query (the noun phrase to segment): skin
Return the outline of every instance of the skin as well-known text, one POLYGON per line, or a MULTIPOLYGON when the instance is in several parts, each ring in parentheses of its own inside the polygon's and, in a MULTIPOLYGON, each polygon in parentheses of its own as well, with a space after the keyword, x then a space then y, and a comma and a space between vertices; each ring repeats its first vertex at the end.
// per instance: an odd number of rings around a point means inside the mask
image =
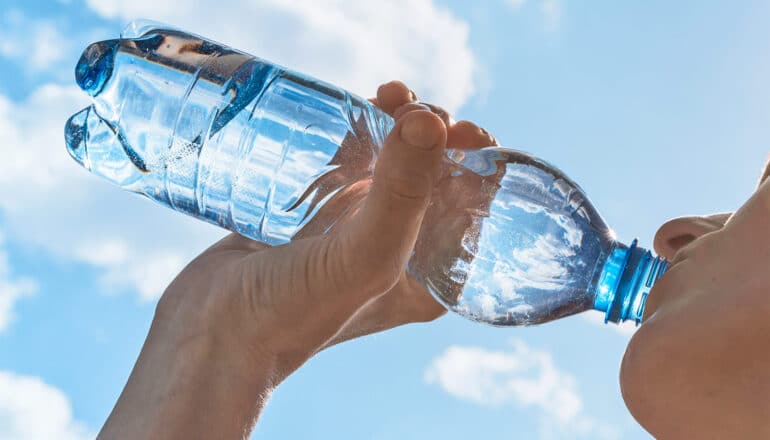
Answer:
POLYGON ((272 390, 313 355, 336 343, 408 323, 430 321, 446 312, 424 289, 405 275, 404 268, 411 254, 436 183, 447 144, 453 148, 477 148, 494 144, 494 138, 470 122, 455 122, 439 107, 422 105, 403 83, 394 82, 381 86, 373 102, 398 120, 386 141, 370 182, 364 183, 363 200, 327 234, 320 235, 321 228, 310 225, 302 231, 302 238, 283 246, 271 247, 232 234, 202 253, 180 273, 160 298, 147 339, 126 385, 113 410, 98 436, 102 439, 247 438, 272 390))
POLYGON ((770 295, 770 191, 769 166, 756 193, 736 213, 674 219, 662 225, 655 236, 655 250, 673 264, 652 290, 646 308, 646 320, 630 341, 622 363, 620 378, 624 400, 637 421, 654 436, 661 439, 770 439, 770 295))
MULTIPOLYGON (((423 219, 436 224, 453 208, 439 203, 427 209, 432 196, 445 200, 475 185, 459 188, 438 180, 440 161, 446 147, 468 149, 497 144, 492 136, 468 121, 454 122, 442 108, 421 104, 403 83, 394 82, 381 86, 373 102, 398 120, 377 162, 374 178, 351 186, 350 200, 330 207, 341 212, 353 200, 356 204, 328 234, 321 235, 323 224, 311 222, 291 244, 272 248, 232 234, 199 255, 168 287, 157 306, 151 329, 125 388, 100 433, 99 439, 247 438, 273 389, 316 353, 334 344, 408 323, 430 321, 446 313, 442 307, 403 271, 412 252, 420 256, 419 242, 437 235, 451 245, 453 233, 465 229, 464 218, 455 216, 443 226, 446 233, 419 233, 423 219)), ((673 266, 656 285, 648 300, 645 323, 634 335, 625 354, 620 376, 624 400, 635 418, 658 439, 770 439, 770 301, 766 300, 770 287, 770 179, 736 214, 676 219, 664 224, 654 238, 657 252, 671 261, 673 266)), ((457 255, 453 244, 444 253, 457 255)), ((320 214, 335 218, 336 211, 320 214)))

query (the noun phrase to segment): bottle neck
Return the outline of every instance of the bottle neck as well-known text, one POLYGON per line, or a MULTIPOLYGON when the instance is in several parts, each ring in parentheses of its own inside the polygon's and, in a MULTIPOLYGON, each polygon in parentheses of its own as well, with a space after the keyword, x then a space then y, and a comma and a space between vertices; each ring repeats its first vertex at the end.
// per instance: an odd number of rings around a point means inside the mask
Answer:
POLYGON ((665 272, 667 268, 667 262, 661 258, 653 256, 649 250, 637 246, 637 240, 634 240, 629 247, 617 242, 603 267, 595 285, 594 292, 595 296, 594 308, 605 313, 605 323, 609 321, 617 323, 633 319, 637 325, 641 323, 647 298, 654 284, 665 272))

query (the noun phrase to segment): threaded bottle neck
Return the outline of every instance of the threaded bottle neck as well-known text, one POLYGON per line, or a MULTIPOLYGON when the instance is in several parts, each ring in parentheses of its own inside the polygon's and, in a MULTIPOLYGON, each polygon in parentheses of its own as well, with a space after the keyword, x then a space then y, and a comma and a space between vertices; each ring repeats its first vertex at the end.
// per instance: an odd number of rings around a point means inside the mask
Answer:
POLYGON ((595 285, 595 295, 594 308, 605 313, 605 322, 611 321, 617 323, 632 319, 637 325, 641 323, 647 298, 655 282, 666 272, 667 262, 661 258, 653 256, 649 250, 637 246, 637 240, 634 240, 629 247, 617 242, 603 267, 595 285))

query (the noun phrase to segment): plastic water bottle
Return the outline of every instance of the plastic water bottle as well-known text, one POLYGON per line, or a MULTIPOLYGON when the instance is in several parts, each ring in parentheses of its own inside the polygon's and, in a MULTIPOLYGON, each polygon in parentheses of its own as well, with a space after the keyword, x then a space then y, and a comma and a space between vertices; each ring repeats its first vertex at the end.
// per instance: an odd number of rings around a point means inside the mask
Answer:
MULTIPOLYGON (((171 208, 274 246, 300 237, 308 225, 326 232, 360 202, 386 135, 394 125, 392 118, 361 98, 339 88, 209 40, 160 24, 137 20, 117 39, 94 43, 85 50, 76 67, 76 83, 93 98, 93 105, 71 116, 65 127, 67 150, 76 161, 96 175, 171 208)), ((655 280, 665 272, 666 263, 639 246, 619 243, 578 185, 556 168, 526 153, 504 148, 492 147, 470 151, 448 151, 443 171, 406 271, 449 309, 473 320, 503 326, 538 324, 591 309, 604 311, 606 321, 642 320, 646 298, 655 280)))

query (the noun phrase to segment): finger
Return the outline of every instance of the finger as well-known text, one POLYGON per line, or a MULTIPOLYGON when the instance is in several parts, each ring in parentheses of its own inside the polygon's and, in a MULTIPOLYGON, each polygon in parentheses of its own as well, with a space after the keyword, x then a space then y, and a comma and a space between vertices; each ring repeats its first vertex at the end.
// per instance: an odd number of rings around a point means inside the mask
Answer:
MULTIPOLYGON (((395 110, 392 116, 397 119, 410 111, 417 110, 424 110, 431 111, 443 120, 445 126, 449 128, 453 126, 454 122, 450 115, 442 108, 434 105, 418 101, 409 102, 402 105, 395 110)), ((448 144, 451 148, 451 145, 448 141, 448 144)))
POLYGON ((392 116, 397 119, 396 111, 402 106, 406 104, 415 103, 421 104, 437 115, 444 123, 447 128, 455 123, 449 112, 440 106, 420 101, 414 92, 410 89, 401 81, 392 81, 381 86, 378 90, 376 101, 378 106, 392 116))
POLYGON ((274 311, 269 319, 286 323, 302 315, 302 325, 284 335, 273 335, 263 343, 276 347, 290 347, 299 353, 319 347, 328 340, 364 305, 385 293, 397 282, 403 271, 413 247, 438 174, 446 143, 446 130, 438 117, 430 112, 420 110, 407 113, 401 118, 387 137, 376 163, 370 190, 359 211, 345 226, 327 235, 303 239, 272 248, 267 252, 257 252, 246 255, 233 282, 245 286, 244 291, 253 307, 272 307, 274 311))
POLYGON ((443 121, 446 127, 450 127, 454 122, 451 116, 448 111, 447 111, 442 107, 432 104, 419 101, 419 103, 425 105, 443 121))
POLYGON ((416 97, 412 91, 401 81, 392 81, 382 85, 378 88, 377 95, 377 100, 381 109, 392 116, 396 109, 406 103, 415 101, 416 97))
POLYGON ((370 289, 383 292, 391 287, 401 273, 412 250, 436 180, 439 174, 441 161, 446 144, 446 131, 442 122, 436 115, 424 110, 416 110, 403 115, 385 141, 382 153, 377 160, 371 188, 356 220, 349 228, 340 231, 340 256, 347 257, 338 261, 341 266, 333 270, 347 273, 346 277, 352 284, 367 284, 370 289))
POLYGON ((450 148, 461 149, 475 149, 488 146, 494 146, 498 145, 497 139, 484 129, 469 121, 459 121, 448 128, 448 139, 447 143, 450 148))
POLYGON ((407 113, 412 111, 419 110, 432 111, 427 105, 417 102, 410 102, 405 104, 404 104, 399 107, 395 110, 393 114, 393 118, 397 120, 399 119, 407 113))
POLYGON ((377 98, 375 97, 373 98, 368 98, 368 101, 375 106, 379 107, 379 102, 377 98))
POLYGON ((355 314, 336 335, 325 343, 321 349, 325 349, 342 342, 374 333, 384 331, 402 325, 411 323, 432 321, 446 314, 447 310, 436 301, 419 282, 403 275, 390 291, 358 310, 355 314))

